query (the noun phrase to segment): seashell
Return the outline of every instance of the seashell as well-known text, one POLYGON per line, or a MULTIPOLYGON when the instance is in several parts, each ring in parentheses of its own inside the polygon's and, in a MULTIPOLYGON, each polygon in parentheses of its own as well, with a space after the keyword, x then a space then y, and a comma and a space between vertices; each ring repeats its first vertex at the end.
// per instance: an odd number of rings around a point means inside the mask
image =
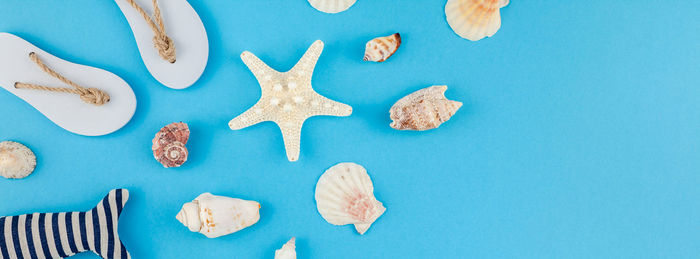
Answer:
POLYGON ((383 37, 379 37, 367 42, 366 46, 365 53, 363 60, 366 61, 383 62, 395 53, 401 44, 401 38, 399 32, 391 35, 383 37))
POLYGON ((186 162, 188 157, 188 151, 185 145, 188 140, 190 132, 187 124, 180 122, 178 123, 172 123, 162 128, 154 137, 152 148, 155 159, 167 168, 180 166, 186 162))
POLYGON ((443 123, 451 118, 462 105, 461 102, 446 99, 444 94, 448 86, 442 85, 440 86, 433 86, 416 91, 402 98, 393 105, 390 110, 390 117, 392 120, 391 127, 400 130, 413 130, 422 131, 437 128, 443 123))
POLYGON ((374 188, 371 180, 365 169, 360 165, 353 163, 340 163, 326 170, 319 180, 316 186, 315 197, 318 211, 325 220, 330 223, 336 225, 341 225, 354 224, 358 233, 363 234, 368 230, 372 223, 376 221, 386 210, 382 203, 376 199, 373 192, 374 188))
POLYGON ((448 23, 455 33, 464 38, 474 41, 480 40, 485 37, 489 37, 495 34, 501 26, 500 9, 508 4, 510 0, 448 0, 445 9, 446 18, 448 23))
POLYGON ((322 12, 329 13, 338 13, 344 11, 348 9, 355 4, 356 0, 308 0, 312 7, 322 12))
POLYGON ((175 218, 193 232, 198 232, 210 238, 214 238, 233 233, 257 223, 260 218, 259 211, 261 207, 258 202, 239 199, 222 196, 217 196, 210 193, 205 193, 200 195, 194 200, 185 204, 175 218))
POLYGON ((295 259, 297 258, 295 248, 295 238, 293 237, 285 244, 284 244, 282 248, 275 251, 275 255, 274 259, 295 259))
POLYGON ((19 143, 11 141, 0 142, 0 176, 11 179, 19 179, 27 177, 34 171, 36 164, 36 158, 33 152, 25 146, 19 143))

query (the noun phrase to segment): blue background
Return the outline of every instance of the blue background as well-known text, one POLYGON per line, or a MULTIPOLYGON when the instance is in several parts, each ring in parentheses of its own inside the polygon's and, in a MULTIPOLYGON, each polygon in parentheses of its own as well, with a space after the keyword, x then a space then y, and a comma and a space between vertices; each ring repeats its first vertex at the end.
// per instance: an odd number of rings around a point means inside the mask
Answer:
MULTIPOLYGON (((0 215, 90 209, 112 188, 125 187, 132 195, 120 222, 120 234, 134 258, 272 258, 276 249, 292 236, 297 236, 299 258, 686 258, 700 255, 700 1, 548 1, 542 0, 514 1, 502 10, 503 26, 494 36, 474 43, 454 35, 444 19, 444 1, 360 1, 346 12, 330 15, 315 11, 305 0, 190 1, 203 20, 210 39, 210 61, 201 79, 189 89, 178 91, 159 85, 144 68, 126 20, 112 1, 1 0, 0 7, 0 31, 14 33, 63 59, 112 71, 130 83, 139 101, 135 116, 123 129, 104 137, 82 137, 60 129, 27 104, 5 91, 0 91, 0 139, 19 141, 33 149, 39 159, 35 173, 23 181, 0 179, 0 215), (355 108, 351 118, 315 117, 304 124, 300 162, 287 162, 277 125, 269 122, 232 132, 226 122, 255 103, 261 94, 258 84, 238 56, 248 49, 277 70, 289 70, 316 38, 327 43, 312 79, 316 91, 355 108), (365 165, 373 179, 377 197, 389 209, 363 237, 350 226, 332 226, 317 213, 313 196, 317 179, 326 168, 346 160, 365 165), (262 204, 262 218, 255 226, 214 240, 189 231, 173 218, 182 204, 205 192, 257 200, 262 204), (447 97, 464 102, 463 108, 439 129, 426 132, 402 132, 390 129, 388 110, 397 99, 411 92, 435 84, 448 84, 447 97), (185 121, 191 126, 190 159, 179 169, 165 169, 151 157, 151 140, 160 127, 175 121, 185 121), (362 62, 365 41, 400 31, 404 43, 394 57, 380 64, 362 62)), ((75 258, 97 258, 87 253, 75 258)))

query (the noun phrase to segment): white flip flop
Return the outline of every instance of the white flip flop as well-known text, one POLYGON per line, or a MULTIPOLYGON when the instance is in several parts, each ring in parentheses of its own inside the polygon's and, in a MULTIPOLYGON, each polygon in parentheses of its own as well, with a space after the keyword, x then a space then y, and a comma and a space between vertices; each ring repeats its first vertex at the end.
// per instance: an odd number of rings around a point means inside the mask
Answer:
POLYGON ((186 0, 162 0, 157 2, 160 11, 165 33, 173 41, 175 52, 175 62, 171 63, 160 55, 158 50, 154 44, 154 38, 156 34, 151 25, 143 15, 144 14, 156 24, 153 0, 133 0, 144 12, 143 14, 127 0, 115 0, 130 25, 138 46, 139 51, 146 67, 156 80, 167 87, 175 89, 183 89, 189 87, 197 81, 205 69, 208 60, 209 50, 208 38, 203 24, 199 16, 186 0))
POLYGON ((97 136, 109 134, 123 127, 133 116, 136 106, 136 98, 132 89, 124 80, 112 73, 101 69, 69 62, 54 56, 38 48, 20 37, 7 33, 0 33, 0 87, 19 97, 31 105, 57 125, 76 134, 90 136, 97 136), (102 104, 88 103, 84 95, 72 93, 20 88, 16 85, 29 85, 74 91, 77 89, 45 71, 37 62, 41 62, 49 69, 86 90, 96 89, 107 94, 103 100, 110 100, 102 104), (35 57, 37 61, 31 58, 35 57))

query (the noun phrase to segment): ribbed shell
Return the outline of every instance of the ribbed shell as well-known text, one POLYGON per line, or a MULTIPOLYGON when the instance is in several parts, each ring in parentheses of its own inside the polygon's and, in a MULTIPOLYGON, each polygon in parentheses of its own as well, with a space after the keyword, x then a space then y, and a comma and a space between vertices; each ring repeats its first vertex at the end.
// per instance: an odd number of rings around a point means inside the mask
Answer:
POLYGON ((445 8, 446 18, 448 23, 455 33, 464 38, 474 41, 480 40, 485 37, 489 37, 495 34, 501 26, 500 9, 508 4, 510 0, 448 0, 445 8))
POLYGON ((308 0, 309 3, 316 9, 322 12, 329 13, 338 13, 344 11, 348 9, 355 4, 356 0, 308 0))
POLYGON ((365 54, 363 60, 366 61, 383 62, 395 53, 401 44, 401 38, 399 32, 391 35, 383 37, 379 37, 367 42, 365 50, 365 54))
POLYGON ((34 170, 36 166, 36 158, 33 152, 29 148, 19 143, 11 141, 0 142, 0 176, 12 179, 20 179, 29 176, 34 170))
POLYGON ((416 91, 402 98, 393 105, 390 110, 390 117, 392 120, 391 127, 400 130, 415 130, 422 131, 436 128, 453 116, 462 105, 462 103, 456 101, 448 100, 444 94, 448 87, 443 85, 441 86, 433 86, 416 91))
POLYGON ((172 167, 179 167, 187 161, 188 155, 188 151, 185 145, 188 141, 190 132, 187 124, 180 122, 178 123, 171 123, 162 128, 155 136, 153 140, 152 150, 155 159, 167 168, 172 167))
POLYGON ((355 224, 356 230, 362 235, 377 218, 383 214, 386 209, 381 202, 377 201, 373 192, 373 185, 371 180, 365 169, 360 165, 353 163, 340 163, 327 170, 320 178, 316 186, 315 198, 317 203, 317 208, 322 217, 328 222, 335 225, 355 224))

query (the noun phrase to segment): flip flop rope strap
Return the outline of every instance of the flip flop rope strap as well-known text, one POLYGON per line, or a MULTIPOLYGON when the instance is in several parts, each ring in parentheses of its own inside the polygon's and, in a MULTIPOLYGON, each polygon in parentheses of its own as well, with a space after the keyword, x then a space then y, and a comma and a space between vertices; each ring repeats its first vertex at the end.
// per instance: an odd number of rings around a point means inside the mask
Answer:
POLYGON ((35 52, 30 52, 29 57, 39 68, 52 77, 53 77, 68 85, 72 86, 74 88, 49 87, 35 84, 19 82, 15 82, 14 87, 18 89, 29 89, 45 91, 59 92, 77 94, 84 102, 99 106, 109 102, 110 96, 101 90, 94 88, 86 88, 79 85, 70 80, 53 70, 43 63, 35 52))
POLYGON ((152 0, 154 8, 154 13, 153 18, 140 6, 133 0, 126 0, 129 4, 139 12, 149 25, 153 31, 154 35, 153 42, 161 57, 171 63, 175 63, 176 59, 176 53, 174 43, 171 38, 167 36, 164 25, 160 9, 157 0, 152 0))

